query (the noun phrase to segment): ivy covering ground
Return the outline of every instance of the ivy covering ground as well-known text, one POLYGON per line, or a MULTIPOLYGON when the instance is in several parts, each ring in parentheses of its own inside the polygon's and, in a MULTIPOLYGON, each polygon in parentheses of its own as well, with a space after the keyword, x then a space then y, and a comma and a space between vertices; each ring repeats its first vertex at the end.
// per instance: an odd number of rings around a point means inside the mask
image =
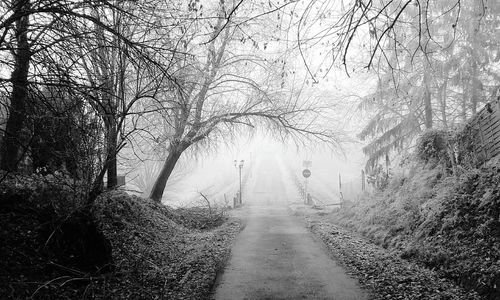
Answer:
POLYGON ((367 195, 358 202, 348 203, 341 209, 324 217, 327 222, 339 225, 359 233, 372 242, 385 248, 390 252, 395 260, 399 257, 434 271, 441 277, 452 281, 466 290, 475 291, 484 299, 500 299, 500 168, 493 164, 478 169, 461 170, 452 176, 438 165, 431 168, 419 165, 413 168, 412 172, 405 177, 394 178, 385 191, 372 195, 367 195))

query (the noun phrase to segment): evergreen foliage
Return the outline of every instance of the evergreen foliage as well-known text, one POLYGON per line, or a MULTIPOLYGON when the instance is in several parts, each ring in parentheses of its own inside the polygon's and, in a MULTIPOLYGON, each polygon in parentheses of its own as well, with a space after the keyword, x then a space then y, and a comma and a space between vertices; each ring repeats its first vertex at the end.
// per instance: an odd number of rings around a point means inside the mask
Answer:
POLYGON ((432 161, 441 162, 447 165, 450 160, 449 155, 449 151, 451 135, 449 131, 445 130, 437 129, 427 130, 418 138, 416 146, 416 157, 421 161, 425 163, 432 161))

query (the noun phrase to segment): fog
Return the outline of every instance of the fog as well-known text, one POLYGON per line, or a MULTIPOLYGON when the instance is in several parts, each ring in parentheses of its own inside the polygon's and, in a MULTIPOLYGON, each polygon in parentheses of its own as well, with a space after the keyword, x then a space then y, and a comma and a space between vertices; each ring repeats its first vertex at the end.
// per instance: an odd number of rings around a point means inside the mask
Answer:
MULTIPOLYGON (((77 78, 70 90, 87 95, 81 86, 112 97, 112 101, 100 95, 98 104, 82 95, 82 114, 90 113, 100 124, 102 131, 90 147, 110 150, 110 158, 93 158, 98 168, 113 170, 108 186, 116 186, 116 160, 120 175, 125 177, 126 191, 150 198, 153 184, 161 182, 153 199, 176 206, 193 205, 205 196, 215 203, 230 203, 239 188, 239 168, 233 162, 244 160, 243 177, 249 176, 264 157, 278 162, 295 187, 307 160, 312 162, 308 185, 314 198, 325 203, 336 202, 341 196, 355 197, 365 164, 375 171, 380 160, 390 161, 401 152, 409 151, 417 136, 426 128, 454 128, 462 124, 498 92, 498 45, 487 38, 496 28, 494 10, 484 27, 470 28, 466 22, 457 25, 451 16, 456 7, 433 7, 437 14, 443 8, 443 14, 431 23, 420 24, 419 11, 401 6, 401 13, 419 24, 382 21, 377 25, 366 23, 345 2, 325 1, 260 2, 234 2, 232 10, 225 6, 223 1, 192 4, 185 8, 174 0, 137 14, 139 25, 123 27, 148 28, 147 18, 165 21, 158 11, 172 11, 176 22, 160 24, 145 41, 133 34, 122 37, 142 45, 146 49, 168 49, 155 65, 140 53, 135 57, 127 57, 131 64, 106 74, 108 66, 118 66, 114 52, 107 57, 86 56, 110 41, 104 36, 90 35, 85 45, 77 39, 47 49, 49 56, 70 58, 76 63, 66 72, 77 78), (112 124, 104 124, 107 114, 100 109, 102 104, 126 108, 124 112, 115 111, 112 124), (442 30, 444 24, 452 24, 456 31, 460 29, 459 39, 442 30), (163 180, 157 180, 163 165, 171 166, 163 180), (429 26, 428 37, 422 37, 421 25, 429 26), (471 54, 480 53, 478 45, 484 45, 486 52, 477 57, 471 54), (432 41, 431 49, 423 49, 425 39, 432 41), (90 70, 89 65, 99 66, 102 70, 90 70), (64 52, 75 45, 79 51, 64 52), (176 64, 157 67, 170 60, 176 64), (111 80, 103 92, 104 79, 111 80), (179 155, 168 161, 168 154, 179 155), (144 65, 131 63, 143 60, 144 65), (369 156, 363 157, 361 149, 369 156), (478 51, 467 51, 471 47, 478 51)), ((40 95, 58 94, 44 86, 57 86, 58 75, 36 65, 46 57, 42 56, 25 63, 34 66, 29 76, 46 80, 40 87, 40 95)), ((0 78, 7 78, 14 69, 13 57, 1 52, 0 78)), ((384 7, 374 8, 376 18, 392 14, 384 7)), ((37 20, 41 28, 56 31, 43 18, 37 20)), ((466 11, 474 16, 476 7, 470 4, 466 11)), ((0 119, 6 119, 7 111, 0 107, 0 119)), ((109 22, 119 24, 123 20, 110 18, 109 22)), ((6 122, 0 122, 0 129, 6 131, 6 122)), ((62 85, 60 94, 68 93, 62 85)))
POLYGON ((487 297, 500 296, 499 234, 500 88, 500 1, 373 0, 215 0, 163 1, 13 0, 0 2, 0 236, 4 261, 0 266, 0 293, 16 299, 38 298, 155 299, 369 299, 477 299, 466 290, 473 289, 487 297))
MULTIPOLYGON (((205 195, 210 202, 220 205, 232 205, 239 188, 239 170, 234 161, 238 164, 243 160, 242 176, 259 176, 255 170, 263 159, 276 161, 282 168, 284 181, 291 194, 290 203, 303 201, 294 180, 294 175, 303 184, 305 180, 301 172, 306 168, 303 161, 310 161, 311 177, 307 179, 308 192, 320 204, 340 203, 341 196, 353 199, 361 192, 361 170, 365 167, 366 159, 361 150, 364 145, 357 137, 370 113, 361 111, 358 107, 359 101, 373 89, 377 77, 371 72, 357 72, 349 75, 343 70, 335 69, 326 74, 315 84, 309 83, 304 85, 307 77, 306 66, 302 63, 296 62, 294 68, 295 77, 288 79, 295 85, 301 85, 299 99, 306 102, 313 99, 328 109, 322 110, 324 126, 335 128, 340 142, 334 145, 314 139, 297 139, 289 136, 283 137, 275 134, 265 127, 258 127, 248 131, 242 130, 237 132, 235 137, 226 140, 211 142, 205 150, 203 146, 188 150, 181 157, 168 181, 162 200, 164 204, 176 207, 206 205, 205 195), (339 179, 342 183, 342 187, 339 191, 339 179)), ((163 161, 160 156, 153 164, 153 174, 146 175, 147 187, 137 185, 137 179, 144 177, 144 171, 151 168, 151 164, 140 162, 132 167, 123 169, 122 173, 126 174, 126 190, 147 197, 153 183, 163 161)), ((244 194, 246 186, 242 188, 244 194)))
MULTIPOLYGON (((342 149, 333 150, 321 144, 316 143, 306 144, 299 144, 292 141, 280 141, 261 135, 250 137, 241 138, 230 144, 220 144, 208 153, 197 154, 192 152, 185 155, 175 168, 172 177, 165 191, 162 202, 175 207, 207 205, 201 194, 207 197, 211 202, 221 205, 232 205, 232 201, 239 189, 239 164, 243 159, 242 177, 263 175, 256 172, 257 166, 262 163, 263 158, 276 161, 283 168, 285 184, 292 188, 293 194, 289 202, 302 201, 293 181, 293 175, 303 181, 302 171, 304 167, 304 161, 311 161, 310 169, 312 174, 308 179, 309 193, 325 204, 339 202, 339 192, 338 183, 340 174, 344 191, 344 195, 360 185, 361 173, 364 163, 359 143, 346 143, 342 145, 342 149)), ((129 173, 127 177, 127 189, 134 190, 133 180, 134 176, 142 176, 137 173, 129 173)), ((246 193, 244 184, 242 193, 246 193)))

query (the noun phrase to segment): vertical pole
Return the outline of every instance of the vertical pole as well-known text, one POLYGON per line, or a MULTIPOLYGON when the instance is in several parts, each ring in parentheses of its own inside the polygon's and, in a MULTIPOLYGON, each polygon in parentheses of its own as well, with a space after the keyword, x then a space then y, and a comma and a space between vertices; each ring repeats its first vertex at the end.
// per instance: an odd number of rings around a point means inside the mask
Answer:
POLYGON ((242 181, 241 177, 242 165, 240 165, 239 168, 239 201, 241 206, 242 203, 242 181))
POLYGON ((342 189, 341 175, 339 171, 339 181, 338 179, 339 187, 339 191, 343 190, 342 189))
POLYGON ((305 178, 304 191, 304 196, 305 200, 304 201, 306 205, 307 203, 307 186, 308 180, 309 179, 305 178))
POLYGON ((341 205, 342 207, 343 200, 342 185, 341 175, 339 171, 339 177, 338 182, 339 186, 339 190, 341 205))

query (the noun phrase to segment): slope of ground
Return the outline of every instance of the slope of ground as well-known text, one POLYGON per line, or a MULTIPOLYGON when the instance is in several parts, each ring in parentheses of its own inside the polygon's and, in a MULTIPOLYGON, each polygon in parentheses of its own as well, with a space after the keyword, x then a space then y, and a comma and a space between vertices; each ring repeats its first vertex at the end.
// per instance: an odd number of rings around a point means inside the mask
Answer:
POLYGON ((366 195, 359 203, 351 203, 327 216, 328 222, 338 224, 361 233, 373 242, 386 248, 396 255, 436 271, 439 275, 452 280, 468 290, 476 290, 484 299, 500 299, 500 169, 496 166, 488 166, 481 169, 461 170, 459 175, 447 175, 442 167, 428 168, 417 165, 409 176, 394 179, 386 191, 373 195, 366 195))
POLYGON ((358 279, 362 286, 370 292, 370 299, 374 300, 407 299, 427 299, 472 300, 481 298, 473 291, 467 291, 448 280, 440 277, 438 273, 401 258, 395 253, 374 244, 368 241, 354 232, 332 223, 324 212, 296 207, 296 214, 305 217, 310 230, 322 239, 333 257, 337 261, 354 277, 358 279))
POLYGON ((90 213, 80 213, 78 195, 74 190, 61 187, 60 180, 41 176, 11 178, 2 182, 0 188, 0 240, 2 240, 0 268, 0 294, 2 299, 25 299, 31 297, 37 299, 157 299, 163 298, 178 299, 201 299, 208 298, 217 273, 228 257, 232 240, 241 228, 240 220, 230 219, 214 208, 174 210, 146 199, 129 196, 124 193, 116 192, 105 194, 98 199, 90 213))

